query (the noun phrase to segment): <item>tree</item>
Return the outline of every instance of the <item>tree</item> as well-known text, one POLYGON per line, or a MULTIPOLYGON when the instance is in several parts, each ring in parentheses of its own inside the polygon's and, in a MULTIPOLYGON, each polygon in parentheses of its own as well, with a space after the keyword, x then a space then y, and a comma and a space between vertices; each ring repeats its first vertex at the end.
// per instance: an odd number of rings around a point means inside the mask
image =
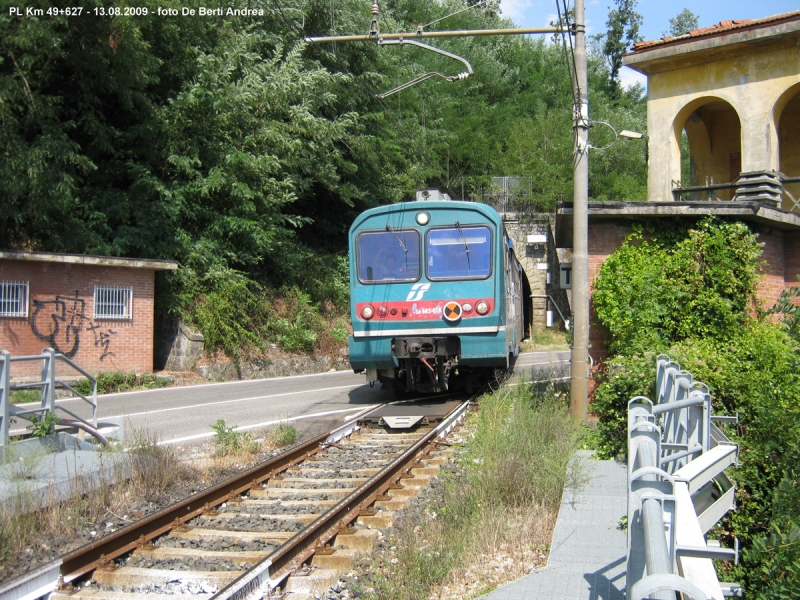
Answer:
POLYGON ((643 19, 642 15, 635 11, 638 0, 616 0, 617 8, 610 10, 607 23, 608 30, 605 36, 604 52, 610 65, 610 82, 613 95, 618 95, 620 90, 619 81, 619 72, 622 66, 622 57, 630 45, 643 39, 639 33, 643 19))
POLYGON ((670 27, 668 31, 661 32, 663 37, 678 37, 686 34, 693 30, 698 28, 699 16, 694 14, 690 9, 686 8, 675 17, 670 19, 669 18, 670 27))

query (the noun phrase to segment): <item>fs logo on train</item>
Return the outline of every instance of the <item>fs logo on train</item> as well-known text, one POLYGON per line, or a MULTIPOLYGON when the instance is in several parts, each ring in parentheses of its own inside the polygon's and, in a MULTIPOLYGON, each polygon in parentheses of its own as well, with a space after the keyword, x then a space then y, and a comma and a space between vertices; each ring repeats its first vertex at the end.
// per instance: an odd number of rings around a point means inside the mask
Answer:
POLYGON ((425 284, 419 283, 413 285, 410 292, 407 297, 405 301, 417 301, 422 299, 425 292, 429 290, 431 284, 425 284))

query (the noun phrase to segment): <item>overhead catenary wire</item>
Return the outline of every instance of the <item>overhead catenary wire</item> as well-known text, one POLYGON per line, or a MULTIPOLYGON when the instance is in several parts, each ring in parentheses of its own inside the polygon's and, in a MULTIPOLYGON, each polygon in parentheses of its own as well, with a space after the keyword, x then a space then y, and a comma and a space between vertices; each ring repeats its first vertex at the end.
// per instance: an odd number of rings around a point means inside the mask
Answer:
POLYGON ((487 2, 489 0, 481 0, 473 5, 467 7, 455 12, 440 18, 421 26, 421 28, 429 27, 429 26, 442 21, 456 15, 471 9, 476 8, 481 5, 487 2))

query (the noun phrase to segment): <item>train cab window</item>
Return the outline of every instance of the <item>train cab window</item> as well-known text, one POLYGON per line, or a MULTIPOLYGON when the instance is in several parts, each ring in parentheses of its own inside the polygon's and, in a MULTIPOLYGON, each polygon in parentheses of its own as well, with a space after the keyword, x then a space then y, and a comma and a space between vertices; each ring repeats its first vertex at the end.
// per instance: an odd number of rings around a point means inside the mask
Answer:
POLYGON ((357 270, 359 280, 363 283, 376 283, 416 281, 420 276, 420 234, 415 230, 398 230, 387 227, 387 231, 368 231, 359 234, 357 238, 357 270))
POLYGON ((427 277, 432 280, 455 279, 486 279, 491 273, 492 239, 491 230, 485 226, 462 226, 457 223, 455 227, 438 228, 429 230, 426 237, 427 277))

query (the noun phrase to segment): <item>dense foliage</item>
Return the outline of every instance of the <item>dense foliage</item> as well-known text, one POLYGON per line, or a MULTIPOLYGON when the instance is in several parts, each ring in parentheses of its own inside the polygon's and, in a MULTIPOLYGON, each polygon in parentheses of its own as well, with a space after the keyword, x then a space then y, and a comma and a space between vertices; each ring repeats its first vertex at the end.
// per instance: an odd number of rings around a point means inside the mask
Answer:
MULTIPOLYGON (((601 267, 594 299, 598 320, 610 330, 610 348, 613 352, 592 407, 600 414, 598 450, 606 457, 625 453, 627 400, 637 395, 655 395, 655 357, 663 351, 711 388, 716 414, 738 414, 741 422, 727 433, 740 445, 740 466, 733 472, 737 485, 737 509, 724 520, 720 534, 729 541, 736 536, 745 550, 743 563, 725 573, 724 580, 739 580, 747 585, 748 597, 781 598, 781 591, 800 587, 800 531, 800 488, 798 484, 800 457, 800 350, 790 335, 791 321, 783 326, 761 317, 754 299, 758 280, 760 247, 753 233, 742 223, 706 219, 682 236, 678 227, 634 234, 601 267)), ((791 317, 790 305, 784 307, 791 317)))
MULTIPOLYGON (((476 74, 465 81, 430 80, 380 101, 375 95, 431 70, 450 75, 463 70, 462 63, 416 47, 350 43, 308 45, 305 36, 368 32, 371 4, 360 0, 250 1, 151 0, 148 15, 125 16, 128 1, 119 3, 120 15, 109 15, 104 4, 86 0, 81 18, 47 14, 48 9, 72 6, 63 0, 31 0, 24 8, 45 11, 42 16, 0 15, 0 247, 178 260, 181 270, 158 282, 161 315, 181 316, 201 328, 211 342, 233 356, 258 347, 265 339, 298 348, 319 347, 325 314, 342 314, 347 306, 346 269, 342 269, 348 228, 356 214, 369 206, 406 199, 422 186, 439 187, 454 197, 480 198, 496 175, 530 176, 532 205, 544 211, 571 197, 572 147, 570 63, 560 42, 516 36, 432 40, 432 44, 469 59, 476 74), (302 325, 266 306, 277 296, 307 297, 313 312, 328 304, 305 339, 290 332, 302 325), (263 16, 158 16, 158 9, 197 10, 207 8, 262 10, 263 16)), ((593 156, 591 195, 599 199, 645 199, 646 169, 642 144, 619 144, 593 156)), ((590 69, 590 99, 594 119, 610 122, 616 127, 644 131, 645 105, 641 87, 614 94, 604 57, 595 58, 590 69)), ((475 4, 461 0, 396 0, 381 3, 380 27, 384 31, 409 31, 475 4)), ((427 28, 469 29, 507 27, 495 3, 484 3, 427 28)), ((599 148, 614 140, 609 127, 592 130, 593 144, 599 148)))

